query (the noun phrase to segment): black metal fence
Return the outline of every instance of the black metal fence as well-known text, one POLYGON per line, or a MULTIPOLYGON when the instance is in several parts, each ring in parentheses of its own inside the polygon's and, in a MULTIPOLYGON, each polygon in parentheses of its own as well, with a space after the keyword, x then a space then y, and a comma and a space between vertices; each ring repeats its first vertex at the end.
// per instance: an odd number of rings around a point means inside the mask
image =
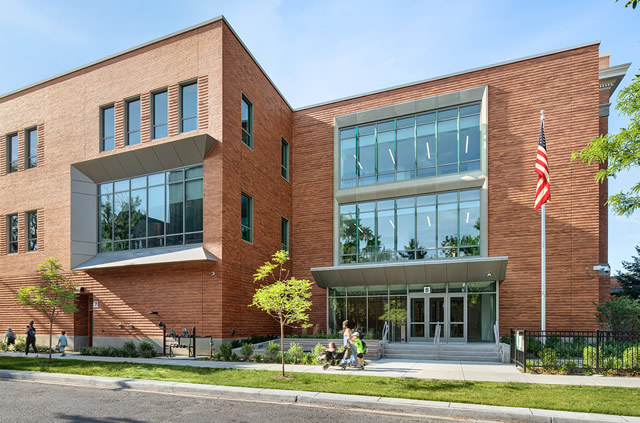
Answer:
POLYGON ((640 337, 638 333, 632 332, 586 331, 543 331, 515 330, 511 329, 511 359, 517 366, 522 367, 525 373, 528 369, 541 368, 547 370, 553 370, 571 373, 613 371, 636 372, 640 371, 640 337))

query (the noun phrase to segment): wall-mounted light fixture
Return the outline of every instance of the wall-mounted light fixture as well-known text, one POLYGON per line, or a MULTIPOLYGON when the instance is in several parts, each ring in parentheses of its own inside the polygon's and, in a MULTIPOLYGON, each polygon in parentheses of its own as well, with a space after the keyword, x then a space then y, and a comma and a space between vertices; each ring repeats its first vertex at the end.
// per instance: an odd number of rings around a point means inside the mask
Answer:
POLYGON ((215 276, 215 271, 212 271, 210 272, 212 276, 215 276))
POLYGON ((488 272, 486 275, 487 278, 491 278, 493 276, 491 272, 488 272))
POLYGON ((121 327, 122 329, 123 325, 122 323, 118 323, 117 325, 120 329, 121 327))
POLYGON ((135 327, 134 326, 132 323, 130 323, 126 326, 131 329, 135 327))
POLYGON ((156 311, 150 311, 149 314, 152 315, 158 315, 158 312, 156 311))

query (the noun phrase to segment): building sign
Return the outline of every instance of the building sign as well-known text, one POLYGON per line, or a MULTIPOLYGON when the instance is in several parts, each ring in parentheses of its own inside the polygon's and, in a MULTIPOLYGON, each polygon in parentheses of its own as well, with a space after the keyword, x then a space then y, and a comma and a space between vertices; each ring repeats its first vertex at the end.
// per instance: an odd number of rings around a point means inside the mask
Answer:
POLYGON ((93 307, 94 309, 98 308, 99 302, 97 301, 93 301, 93 307))
POLYGON ((424 293, 426 294, 430 294, 431 292, 431 288, 429 286, 425 286, 427 287, 424 287, 424 293))

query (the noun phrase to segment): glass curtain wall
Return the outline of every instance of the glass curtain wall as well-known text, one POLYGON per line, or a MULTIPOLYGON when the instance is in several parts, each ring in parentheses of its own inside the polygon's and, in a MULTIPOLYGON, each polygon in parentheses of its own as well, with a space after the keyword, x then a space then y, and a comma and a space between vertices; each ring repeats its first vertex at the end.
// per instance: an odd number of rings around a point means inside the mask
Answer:
MULTIPOLYGON (((385 322, 389 322, 389 340, 396 342, 401 341, 403 319, 407 326, 405 334, 408 338, 410 332, 408 315, 411 311, 424 313, 424 308, 420 310, 411 310, 407 303, 408 294, 423 293, 425 286, 429 286, 432 293, 438 297, 450 294, 464 294, 467 298, 467 309, 459 311, 467 316, 461 320, 467 323, 467 342, 495 342, 493 327, 496 322, 497 304, 496 281, 485 282, 424 284, 416 285, 386 285, 343 287, 333 287, 328 289, 328 331, 334 335, 341 330, 342 321, 348 319, 352 328, 374 339, 381 339, 385 322)), ((422 302, 422 307, 426 307, 427 302, 422 302)), ((429 328, 432 337, 434 328, 429 328)), ((413 336, 425 336, 423 333, 413 336)))
POLYGON ((99 247, 98 252, 119 251, 190 244, 202 242, 203 220, 202 204, 203 200, 202 166, 178 169, 99 185, 99 247))
POLYGON ((341 205, 339 234, 340 242, 340 263, 357 263, 438 258, 449 258, 480 255, 480 189, 475 189, 385 200, 341 205))
POLYGON ((341 188, 361 186, 471 171, 480 169, 480 103, 445 109, 413 116, 378 122, 340 130, 340 154, 341 188))

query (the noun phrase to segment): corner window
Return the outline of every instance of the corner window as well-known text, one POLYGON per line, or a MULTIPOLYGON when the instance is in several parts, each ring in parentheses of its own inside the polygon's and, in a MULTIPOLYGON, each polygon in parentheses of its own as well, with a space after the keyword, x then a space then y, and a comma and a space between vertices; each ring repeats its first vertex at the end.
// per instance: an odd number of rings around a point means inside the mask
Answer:
POLYGON ((113 105, 111 106, 101 108, 101 151, 107 151, 115 149, 115 141, 114 136, 115 130, 114 113, 114 109, 113 105))
POLYGON ((140 143, 140 100, 138 99, 126 101, 126 145, 134 145, 140 143))
POLYGON ((34 128, 25 130, 25 150, 26 154, 25 159, 25 167, 28 169, 37 167, 37 151, 38 135, 37 128, 34 128))
POLYGON ((18 214, 7 216, 7 254, 13 254, 18 252, 18 214))
POLYGON ((241 238, 248 242, 252 242, 252 198, 243 193, 241 197, 241 238))
POLYGON ((37 251, 38 247, 37 246, 37 211, 36 211, 26 213, 27 231, 27 251, 37 251))
POLYGON ((7 173, 12 173, 18 171, 18 133, 7 135, 6 142, 6 152, 7 164, 6 162, 7 169, 7 173))
POLYGON ((166 90, 152 94, 152 139, 164 138, 168 136, 168 95, 166 90))
POLYGON ((197 115, 197 90, 198 86, 197 82, 192 83, 180 86, 180 128, 181 132, 186 132, 196 130, 198 126, 197 115))
POLYGON ((281 220, 281 249, 287 251, 289 251, 289 222, 286 218, 282 217, 281 220))
POLYGON ((250 101, 243 95, 241 101, 241 118, 242 136, 242 140, 248 147, 253 148, 253 140, 252 136, 253 126, 253 114, 252 105, 250 101))
POLYGON ((289 180, 289 145, 283 138, 281 141, 281 174, 283 178, 289 180))

